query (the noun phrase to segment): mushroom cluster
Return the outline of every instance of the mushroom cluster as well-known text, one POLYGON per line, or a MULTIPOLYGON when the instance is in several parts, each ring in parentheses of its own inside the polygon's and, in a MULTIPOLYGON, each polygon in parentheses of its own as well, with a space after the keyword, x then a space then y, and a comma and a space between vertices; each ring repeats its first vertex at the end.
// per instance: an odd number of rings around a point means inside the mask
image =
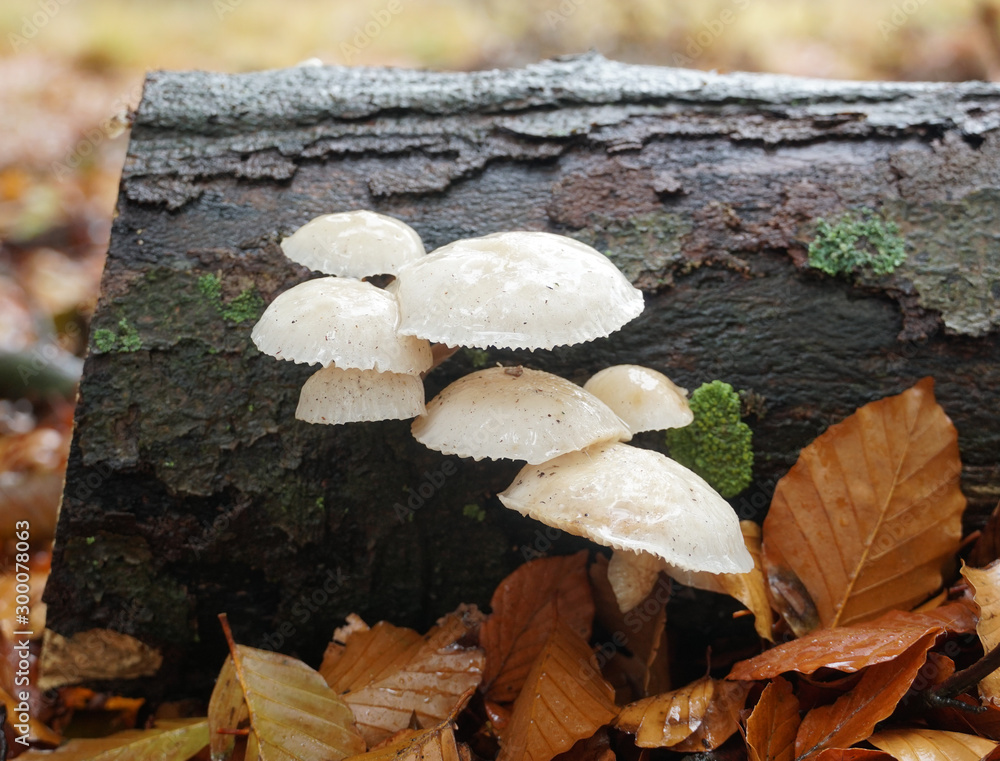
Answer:
MULTIPOLYGON (((643 297, 604 254, 570 238, 543 232, 506 232, 456 241, 427 254, 416 231, 399 221, 365 210, 315 218, 281 243, 287 257, 325 275, 298 285, 276 297, 253 330, 252 339, 261 351, 280 359, 323 366, 303 386, 295 417, 315 424, 413 418, 412 435, 429 448, 463 457, 518 460, 528 463, 498 499, 507 507, 555 527, 613 548, 620 568, 639 566, 651 558, 664 567, 694 572, 743 573, 753 568, 735 514, 726 501, 698 475, 662 454, 628 445, 633 433, 685 426, 693 420, 685 393, 661 373, 631 364, 601 370, 582 387, 553 374, 518 366, 488 368, 458 379, 425 405, 421 376, 457 347, 542 350, 585 342, 609 335, 642 313, 643 297), (376 275, 393 276, 384 290, 363 279, 376 275)), ((615 588, 624 607, 631 581, 622 575, 615 588)))

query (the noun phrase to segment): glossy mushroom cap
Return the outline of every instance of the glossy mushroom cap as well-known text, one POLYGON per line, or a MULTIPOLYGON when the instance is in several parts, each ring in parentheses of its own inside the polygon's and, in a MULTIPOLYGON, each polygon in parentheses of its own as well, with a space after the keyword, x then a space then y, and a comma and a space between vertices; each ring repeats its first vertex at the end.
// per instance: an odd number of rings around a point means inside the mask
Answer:
POLYGON ((411 374, 420 374, 432 365, 429 342, 397 334, 398 306, 394 296, 368 283, 351 279, 327 277, 304 282, 282 293, 269 305, 251 333, 251 337, 259 350, 274 357, 300 363, 335 365, 343 369, 349 368, 411 374))
POLYGON ((607 404, 627 424, 634 434, 644 431, 684 427, 692 422, 694 417, 686 397, 686 390, 678 386, 662 373, 639 365, 616 365, 598 372, 588 380, 584 387, 607 404))
POLYGON ((326 424, 412 418, 424 412, 424 388, 419 376, 370 370, 344 369, 330 366, 321 369, 308 378, 301 390, 295 417, 306 422, 326 424))
POLYGON ((462 457, 524 460, 530 463, 540 463, 564 453, 574 451, 601 441, 631 439, 631 434, 627 427, 604 403, 572 382, 550 373, 517 367, 495 367, 473 373, 453 382, 427 405, 427 413, 413 422, 412 430, 415 438, 429 448, 462 457))
POLYGON ((640 314, 645 304, 641 295, 606 256, 590 247, 566 237, 548 233, 523 231, 498 233, 479 238, 458 240, 402 267, 392 287, 399 297, 401 316, 400 332, 439 343, 484 348, 543 349, 589 341, 610 334, 640 314))
POLYGON ((498 496, 504 505, 546 524, 614 548, 651 553, 680 568, 721 573, 743 573, 753 568, 753 561, 744 544, 737 517, 730 505, 696 474, 659 453, 619 443, 596 445, 583 451, 570 453, 537 466, 525 466, 509 488, 498 496))
POLYGON ((326 274, 354 278, 360 278, 383 274, 396 274, 401 266, 425 255, 425 249, 419 235, 405 223, 388 216, 365 210, 322 215, 307 223, 281 242, 282 250, 290 260, 326 274))

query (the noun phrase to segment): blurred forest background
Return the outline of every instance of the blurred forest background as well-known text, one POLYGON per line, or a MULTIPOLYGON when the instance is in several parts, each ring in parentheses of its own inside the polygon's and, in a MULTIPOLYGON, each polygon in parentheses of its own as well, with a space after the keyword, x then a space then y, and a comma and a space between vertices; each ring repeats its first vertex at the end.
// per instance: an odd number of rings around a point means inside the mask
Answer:
MULTIPOLYGON (((0 538, 9 553, 14 520, 30 519, 35 546, 36 596, 44 581, 71 427, 75 383, 85 351, 89 317, 95 305, 127 140, 129 111, 139 103, 144 72, 151 69, 205 69, 230 72, 289 66, 314 58, 330 64, 383 65, 462 70, 519 66, 544 58, 596 49, 607 57, 623 61, 725 71, 742 70, 833 78, 927 80, 1000 79, 1000 0, 573 0, 99 0, 4 0, 0 5, 0 538)), ((12 576, 0 573, 0 608, 14 597, 3 589, 12 576)), ((13 618, 0 610, 0 623, 13 618)))

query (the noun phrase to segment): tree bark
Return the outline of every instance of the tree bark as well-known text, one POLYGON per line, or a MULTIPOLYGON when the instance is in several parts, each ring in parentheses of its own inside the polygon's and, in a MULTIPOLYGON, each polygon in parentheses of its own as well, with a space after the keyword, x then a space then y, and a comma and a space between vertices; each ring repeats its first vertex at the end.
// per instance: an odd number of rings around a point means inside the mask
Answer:
MULTIPOLYGON (((215 615, 225 610, 239 641, 315 658, 347 612, 421 627, 464 600, 485 605, 496 582, 529 555, 585 546, 502 508, 494 496, 514 478, 517 463, 474 463, 429 452, 410 438, 407 421, 316 427, 292 419, 299 389, 311 369, 259 355, 248 336, 265 303, 310 274, 281 256, 279 239, 320 213, 369 207, 415 226, 429 247, 504 229, 537 229, 567 234, 604 250, 648 296, 644 315, 606 340, 550 352, 461 351, 427 378, 428 395, 482 364, 515 360, 580 381, 609 364, 635 362, 658 368, 689 389, 717 377, 754 393, 755 485, 732 501, 742 518, 762 519, 775 482, 816 435, 860 406, 933 375, 939 400, 960 431, 969 527, 979 526, 1000 492, 1000 87, 990 84, 852 83, 629 66, 586 55, 514 71, 435 73, 385 69, 309 67, 250 74, 152 73, 136 115, 83 382, 47 600, 51 627, 64 634, 99 626, 129 632, 163 649, 167 663, 151 692, 196 693, 211 683, 225 652, 215 615), (906 262, 887 276, 830 277, 806 266, 805 252, 821 217, 832 221, 848 210, 873 210, 898 224, 909 251, 906 262)), ((660 435, 643 434, 639 443, 663 448, 660 435)))

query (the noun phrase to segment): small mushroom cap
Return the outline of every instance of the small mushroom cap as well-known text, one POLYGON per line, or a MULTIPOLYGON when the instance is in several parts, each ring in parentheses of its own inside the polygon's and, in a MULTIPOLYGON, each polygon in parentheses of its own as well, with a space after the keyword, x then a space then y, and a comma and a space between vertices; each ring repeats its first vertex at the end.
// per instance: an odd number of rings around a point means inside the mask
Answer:
POLYGON ((627 427, 604 403, 572 382, 550 373, 517 367, 495 367, 472 373, 450 384, 427 405, 427 413, 413 422, 412 431, 415 438, 429 448, 462 457, 524 460, 530 463, 539 463, 600 441, 631 439, 631 434, 627 427))
POLYGON ((684 427, 693 421, 693 415, 686 397, 686 390, 676 385, 665 375, 655 370, 637 365, 616 365, 600 371, 588 380, 583 387, 602 400, 626 422, 633 433, 645 431, 684 427))
POLYGON ((306 422, 327 424, 412 418, 424 412, 424 388, 418 376, 370 370, 345 369, 329 366, 321 369, 308 378, 301 390, 295 417, 306 422))
POLYGON ((405 223, 388 216, 365 210, 323 215, 312 220, 281 241, 281 248, 288 258, 311 269, 331 275, 360 278, 383 274, 395 274, 402 265, 425 255, 425 249, 419 235, 405 223))
POLYGON ((616 549, 649 552, 680 568, 718 573, 743 573, 753 568, 753 561, 744 544, 737 517, 730 505, 696 474, 660 453, 619 443, 606 443, 561 456, 538 466, 525 466, 509 488, 498 496, 505 506, 547 524, 616 549))
POLYGON ((428 369, 433 361, 429 342, 397 334, 398 306, 394 296, 368 283, 351 279, 327 277, 304 282, 282 293, 269 305, 251 333, 252 339, 259 350, 274 357, 300 363, 335 365, 343 369, 349 368, 411 374, 418 374, 428 369))
POLYGON ((548 233, 519 231, 501 233, 453 242, 401 268, 394 287, 401 303, 401 332, 445 344, 487 348, 538 349, 589 341, 614 332, 641 313, 644 305, 642 296, 606 256, 586 245, 566 237, 548 233))

